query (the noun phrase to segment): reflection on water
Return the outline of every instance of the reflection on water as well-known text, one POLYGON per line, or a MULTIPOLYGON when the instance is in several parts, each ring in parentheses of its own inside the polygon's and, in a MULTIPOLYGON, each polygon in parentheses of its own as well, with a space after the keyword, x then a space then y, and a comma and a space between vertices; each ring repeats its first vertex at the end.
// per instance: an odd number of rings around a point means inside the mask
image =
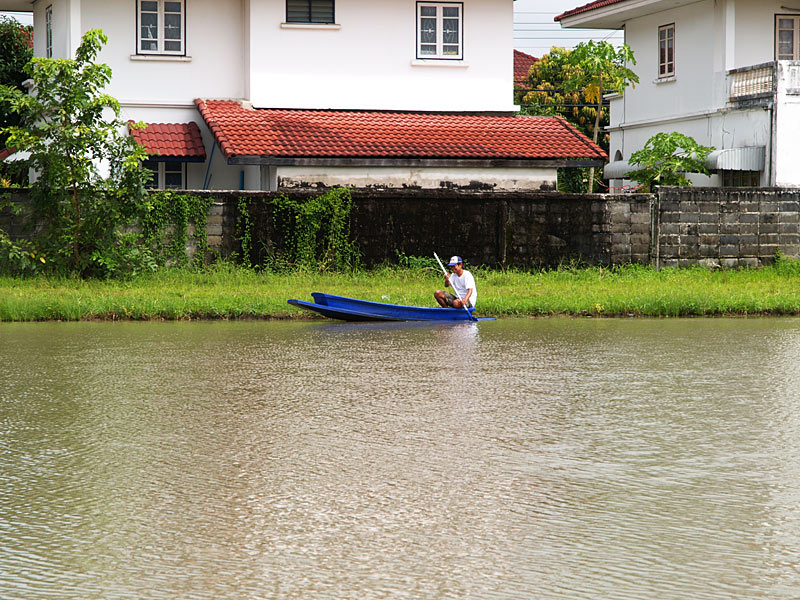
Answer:
POLYGON ((0 597, 7 599, 474 598, 681 599, 796 599, 800 584, 800 320, 630 320, 563 319, 447 324, 244 323, 0 324, 0 597))

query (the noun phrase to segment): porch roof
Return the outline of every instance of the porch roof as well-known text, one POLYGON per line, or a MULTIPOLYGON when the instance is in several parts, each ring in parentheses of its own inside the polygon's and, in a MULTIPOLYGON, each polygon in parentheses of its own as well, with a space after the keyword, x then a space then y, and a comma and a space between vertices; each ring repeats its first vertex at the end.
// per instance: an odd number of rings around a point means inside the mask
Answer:
POLYGON ((426 161, 494 161, 491 166, 534 166, 532 162, 550 162, 546 166, 573 166, 567 162, 587 160, 586 164, 603 164, 607 158, 604 151, 560 117, 499 116, 495 115, 322 110, 254 109, 232 100, 198 100, 196 105, 229 162, 247 164, 310 164, 365 164, 364 159, 377 166, 426 161))
POLYGON ((205 149, 198 125, 194 122, 182 123, 147 123, 144 129, 137 129, 132 126, 134 122, 129 120, 129 131, 131 136, 146 149, 148 155, 154 157, 177 158, 186 161, 204 161, 206 156, 205 149))

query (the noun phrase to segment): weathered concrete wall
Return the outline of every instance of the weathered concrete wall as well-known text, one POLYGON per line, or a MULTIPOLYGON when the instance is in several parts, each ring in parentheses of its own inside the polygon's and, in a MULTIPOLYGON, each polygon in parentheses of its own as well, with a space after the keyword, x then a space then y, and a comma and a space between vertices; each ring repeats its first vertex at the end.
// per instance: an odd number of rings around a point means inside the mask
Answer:
POLYGON ((28 196, 27 190, 22 190, 13 188, 7 189, 0 189, 0 229, 10 236, 13 239, 19 239, 26 235, 23 224, 22 218, 14 214, 5 204, 7 202, 17 203, 21 201, 26 203, 28 196))
MULTIPOLYGON (((800 190, 775 189, 661 188, 657 194, 589 195, 519 192, 470 192, 450 190, 353 190, 354 209, 351 232, 368 264, 397 261, 398 252, 409 256, 431 256, 435 250, 442 258, 460 254, 471 264, 524 267, 553 266, 573 260, 606 265, 631 262, 666 267, 706 264, 726 267, 757 266, 771 260, 778 249, 788 256, 800 256, 800 190)), ((258 263, 268 249, 282 247, 281 232, 275 228, 269 201, 277 192, 191 192, 215 199, 208 218, 207 232, 210 249, 224 256, 242 251, 236 228, 239 217, 239 198, 248 200, 253 228, 251 261, 258 263)), ((0 228, 20 236, 19 220, 6 211, 0 211, 0 228)), ((286 193, 295 198, 308 197, 322 192, 299 190, 286 193)))
POLYGON ((685 266, 701 263, 732 268, 743 266, 755 267, 771 260, 779 248, 785 255, 796 256, 800 255, 800 191, 787 189, 661 188, 658 195, 652 263, 657 266, 685 266))
MULTIPOLYGON (((367 264, 396 261, 399 253, 411 256, 431 256, 434 251, 442 255, 460 254, 472 264, 500 265, 524 267, 557 265, 574 259, 593 264, 608 264, 649 261, 649 232, 654 195, 631 195, 617 196, 522 192, 471 192, 451 190, 370 190, 353 190, 354 209, 351 232, 367 264)), ((272 218, 267 201, 273 193, 250 193, 252 218, 254 225, 254 262, 258 262, 260 249, 281 245, 280 233, 273 230, 272 218)), ((237 192, 224 202, 225 222, 234 225, 236 220, 229 215, 236 210, 237 192)), ((288 196, 301 197, 320 192, 289 191, 288 196)), ((234 234, 231 229, 222 237, 228 239, 234 234)))

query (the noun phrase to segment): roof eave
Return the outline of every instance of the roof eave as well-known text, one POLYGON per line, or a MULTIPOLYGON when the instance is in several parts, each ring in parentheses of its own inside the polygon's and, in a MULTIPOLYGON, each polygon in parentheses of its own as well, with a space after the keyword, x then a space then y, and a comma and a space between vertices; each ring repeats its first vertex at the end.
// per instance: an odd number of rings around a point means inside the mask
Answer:
POLYGON ((285 157, 242 155, 235 155, 228 158, 227 162, 231 165, 299 166, 328 167, 451 167, 494 168, 552 168, 575 167, 596 167, 603 166, 607 160, 598 157, 586 158, 569 157, 559 158, 525 159, 436 158, 399 158, 377 157, 285 157))
POLYGON ((621 29, 627 21, 631 19, 694 3, 699 0, 621 0, 610 5, 595 8, 567 16, 561 15, 555 18, 563 28, 614 29, 621 29))
MULTIPOLYGON (((611 11, 607 11, 603 9, 597 9, 595 10, 581 13, 560 19, 559 22, 562 28, 606 29, 613 30, 622 29, 628 17, 622 15, 617 12, 608 15, 611 11)), ((604 7, 607 9, 612 7, 604 7)))

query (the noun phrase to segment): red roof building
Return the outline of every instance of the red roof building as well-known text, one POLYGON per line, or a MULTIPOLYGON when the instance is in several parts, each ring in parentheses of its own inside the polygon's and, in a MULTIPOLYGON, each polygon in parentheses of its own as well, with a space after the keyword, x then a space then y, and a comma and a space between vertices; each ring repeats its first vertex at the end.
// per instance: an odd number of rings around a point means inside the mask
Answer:
POLYGON ((553 189, 558 166, 600 166, 607 160, 604 151, 560 117, 532 117, 505 115, 319 110, 256 109, 233 100, 198 100, 194 102, 229 165, 255 165, 269 169, 270 188, 307 184, 311 181, 329 185, 374 185, 379 181, 423 187, 457 186, 480 180, 498 189, 553 189))
POLYGON ((419 159, 557 161, 587 159, 596 161, 605 159, 605 152, 560 117, 538 117, 363 111, 285 110, 247 108, 235 101, 197 99, 196 105, 227 159, 251 157, 264 160, 274 159, 284 165, 287 159, 383 159, 410 160, 419 159))
POLYGON ((538 58, 515 49, 514 52, 514 82, 516 86, 525 87, 530 68, 533 64, 538 61, 538 58))

